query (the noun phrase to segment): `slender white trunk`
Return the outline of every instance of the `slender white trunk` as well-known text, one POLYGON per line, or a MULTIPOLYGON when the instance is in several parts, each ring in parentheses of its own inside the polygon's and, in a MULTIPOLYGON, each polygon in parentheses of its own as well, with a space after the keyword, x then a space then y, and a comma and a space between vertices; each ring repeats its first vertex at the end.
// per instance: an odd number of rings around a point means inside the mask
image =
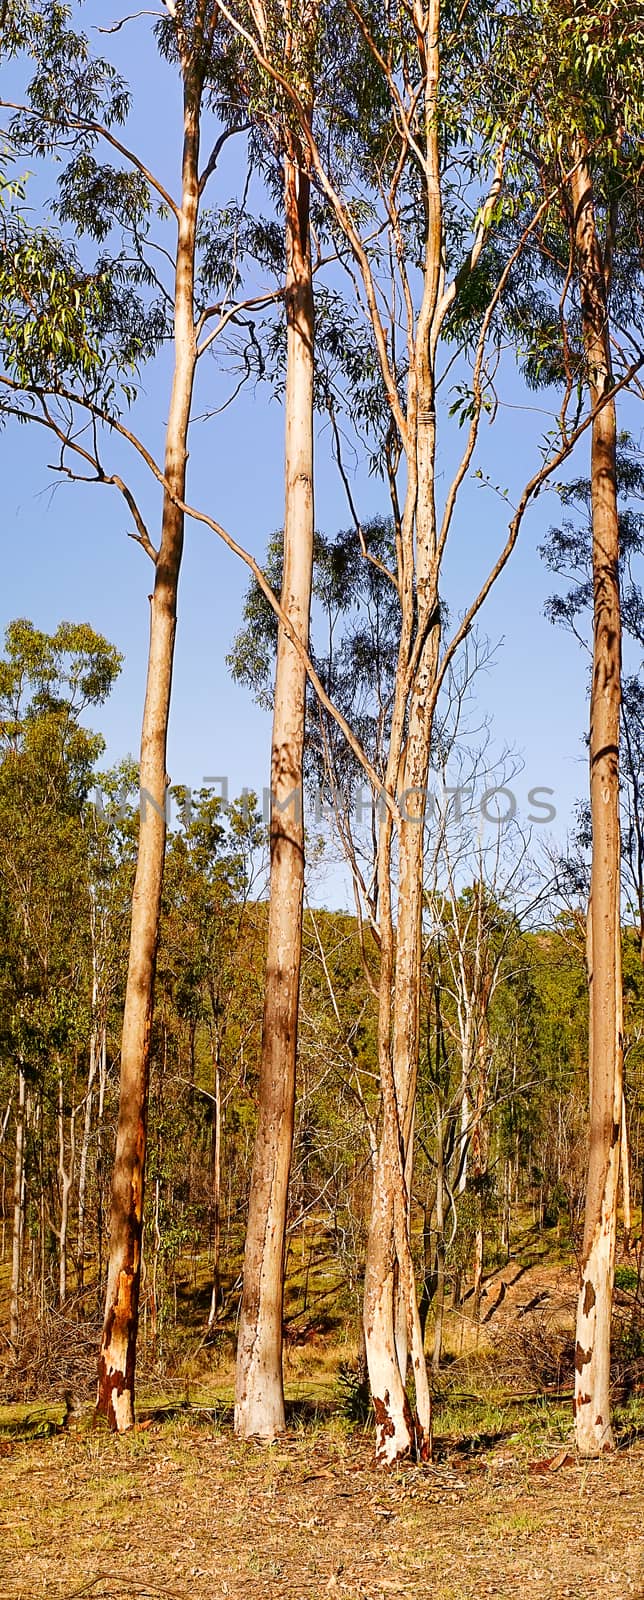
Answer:
POLYGON ((467 1079, 465 1073, 462 1080, 461 1099, 461 1151, 457 1191, 461 1196, 465 1193, 467 1186, 468 1152, 469 1136, 469 1099, 467 1079))
POLYGON ((6 1248, 6 1175, 5 1142, 6 1134, 10 1119, 12 1107, 12 1099, 11 1095, 3 1118, 0 1136, 0 1145, 2 1149, 2 1177, 0 1195, 0 1211, 2 1218, 2 1240, 0 1258, 4 1263, 6 1248))
POLYGON ((104 1179, 103 1132, 105 1101, 107 1082, 107 1047, 106 1030, 105 1025, 102 1031, 99 1064, 99 1077, 96 1134, 96 1172, 97 1206, 96 1232, 97 1240, 97 1283, 99 1303, 102 1295, 103 1285, 103 1251, 104 1217, 103 1187, 104 1179))
POLYGON ((62 1307, 67 1299, 67 1248, 70 1196, 73 1182, 75 1159, 75 1128, 76 1108, 71 1111, 70 1122, 69 1165, 66 1164, 63 1079, 62 1070, 59 1065, 58 1074, 58 1128, 59 1154, 58 1173, 60 1189, 59 1270, 59 1302, 62 1307))
POLYGON ((632 1226, 631 1203, 630 1168, 628 1134, 625 1098, 622 1093, 621 1139, 622 1198, 623 1202, 623 1226, 624 1248, 626 1254, 630 1253, 632 1226))
POLYGON ((474 1244, 473 1275, 472 1287, 475 1319, 479 1322, 483 1273, 484 1257, 483 1199, 481 1180, 484 1176, 486 1168, 486 1157, 482 1126, 482 1119, 487 1083, 487 1060, 485 1047, 486 1025, 482 1019, 480 1026, 477 1050, 479 1061, 479 1079, 477 1087, 476 1111, 471 1139, 472 1171, 473 1180, 478 1180, 478 1213, 474 1244))
POLYGON ((90 1053, 82 1137, 79 1164, 78 1201, 77 1270, 77 1283, 80 1291, 84 1286, 85 1254, 86 1193, 89 1150, 90 1145, 94 1094, 94 1086, 98 1070, 99 1045, 97 1032, 93 1027, 90 1042, 90 1053))
MULTIPOLYGON (((574 1409, 577 1447, 583 1456, 593 1457, 614 1446, 610 1409, 610 1350, 621 1133, 623 1044, 621 952, 619 767, 621 676, 621 619, 619 585, 619 525, 617 503, 615 403, 611 400, 596 413, 592 426, 591 471, 593 588, 593 661, 589 747, 592 832, 589 957, 590 1013, 590 1134, 584 1234, 576 1333, 574 1409)), ((591 398, 595 406, 611 386, 606 278, 597 233, 590 168, 577 148, 578 163, 572 182, 584 341, 591 398)))
POLYGON ((395 951, 393 934, 391 820, 384 819, 380 830, 378 872, 381 948, 379 999, 379 1064, 383 1103, 382 1137, 367 1247, 364 1312, 365 1339, 376 1421, 376 1457, 387 1465, 413 1452, 425 1459, 431 1452, 431 1404, 411 1249, 411 1197, 406 1178, 411 1151, 419 1053, 422 908, 424 880, 424 831, 432 730, 432 692, 436 677, 440 639, 435 492, 436 420, 434 370, 434 324, 442 265, 443 240, 438 111, 440 0, 429 0, 423 23, 425 232, 422 299, 416 323, 407 386, 406 493, 399 539, 401 633, 387 767, 387 789, 397 795, 402 789, 398 834, 398 882, 395 951), (417 1414, 411 1415, 396 1351, 395 1314, 397 1294, 404 1296, 417 1414))
POLYGON ((394 961, 394 940, 391 907, 391 855, 392 825, 388 815, 381 822, 378 864, 380 919, 380 967, 378 1033, 378 1052, 383 1105, 383 1122, 374 1169, 371 1209, 366 1253, 363 1314, 366 1358, 376 1423, 376 1462, 387 1467, 413 1452, 415 1437, 414 1423, 397 1356, 395 1337, 395 1312, 399 1289, 395 1242, 394 1207, 395 1165, 400 1162, 399 1135, 391 1053, 391 1011, 394 961))
POLYGON ((25 1138, 26 1106, 26 1080, 21 1066, 19 1066, 18 1079, 18 1097, 16 1111, 16 1128, 14 1182, 12 1264, 10 1295, 10 1339, 15 1348, 18 1342, 20 1331, 20 1300, 24 1230, 25 1200, 25 1138))
POLYGON ((155 1356, 157 1349, 159 1299, 159 1264, 162 1241, 160 1229, 160 1181, 158 1176, 155 1180, 154 1209, 154 1216, 153 1220, 154 1238, 151 1301, 151 1334, 152 1348, 155 1356))
POLYGON ((504 1168, 504 1197, 502 1227, 502 1244, 509 1258, 511 1239, 511 1210, 512 1178, 512 1165, 510 1157, 506 1157, 504 1168))
MULTIPOLYGON (((288 1193, 295 1111, 295 1085, 304 880, 303 759, 307 679, 300 660, 284 631, 279 629, 273 714, 270 902, 259 1096, 259 1117, 252 1172, 244 1266, 244 1285, 237 1354, 234 1431, 242 1438, 254 1436, 271 1439, 285 1428, 282 1358, 284 1263, 288 1193)), ((285 203, 287 260, 286 492, 282 605, 305 647, 308 643, 313 559, 314 512, 313 507, 313 297, 309 226, 309 180, 294 148, 285 159, 285 203)))
MULTIPOLYGON (((365 1269, 364 1310, 365 1347, 376 1422, 376 1461, 385 1467, 414 1453, 425 1459, 431 1451, 431 1405, 410 1239, 410 1199, 407 1177, 410 1173, 418 1040, 418 999, 408 995, 420 938, 417 891, 411 897, 410 915, 402 919, 400 909, 406 902, 401 871, 398 939, 396 945, 396 990, 410 998, 410 1007, 392 1015, 391 1002, 394 971, 394 943, 391 910, 391 822, 385 818, 381 830, 378 870, 381 923, 378 1047, 383 1106, 382 1132, 376 1161, 365 1269), (416 1416, 411 1409, 405 1388, 408 1349, 410 1353, 416 1396, 416 1416), (407 1322, 407 1338, 397 1346, 396 1327, 402 1302, 407 1322), (400 936, 401 920, 406 931, 403 941, 400 936)), ((418 847, 419 827, 408 824, 409 861, 418 847)))
POLYGON ((77 1286, 82 1291, 84 1285, 85 1257, 86 1190, 94 1095, 94 1086, 97 1075, 101 1041, 105 1033, 105 1023, 100 1029, 98 1020, 99 1002, 99 965, 97 943, 97 936, 99 924, 103 935, 105 918, 97 913, 95 890, 90 885, 90 928, 92 952, 92 987, 91 1008, 92 1024, 90 1037, 87 1087, 79 1167, 78 1201, 77 1260, 77 1286))
POLYGON ((364 1318, 367 1365, 376 1423, 376 1459, 379 1465, 390 1466, 413 1451, 415 1438, 414 1421, 402 1377, 393 1335, 394 1309, 397 1285, 396 1281, 392 1189, 393 1175, 388 1168, 386 1151, 381 1144, 373 1187, 370 1226, 370 1244, 365 1281, 364 1318))
POLYGON ((220 1300, 221 1208, 221 1118, 222 1114, 221 1075, 219 1044, 218 1039, 215 1043, 214 1058, 214 1092, 213 1109, 214 1123, 212 1135, 211 1184, 211 1195, 213 1211, 213 1283, 208 1321, 208 1328, 213 1329, 220 1300))
MULTIPOLYGON (((404 1287, 399 1269, 396 1269, 396 1285, 394 1327, 394 1335, 396 1354, 403 1383, 406 1385, 409 1360, 409 1321, 404 1287)), ((408 1138, 405 1168, 405 1184, 407 1197, 411 1195, 414 1160, 414 1124, 415 1118, 412 1113, 412 1123, 408 1138)))
POLYGON ((432 1358, 432 1366, 435 1373, 439 1370, 442 1352, 445 1288, 445 1205, 443 1120, 439 1110, 437 1121, 436 1184, 436 1273, 434 1335, 432 1358))
POLYGON ((204 66, 195 41, 190 62, 184 65, 183 101, 184 121, 181 205, 178 220, 174 310, 174 370, 165 443, 164 472, 171 492, 164 495, 160 548, 156 556, 154 589, 151 600, 148 664, 140 750, 141 809, 122 1035, 119 1110, 111 1199, 110 1250, 103 1327, 98 1366, 97 1411, 114 1431, 124 1432, 134 1424, 136 1352, 139 1307, 150 1056, 156 965, 166 842, 167 747, 176 629, 179 579, 184 539, 184 517, 176 502, 185 496, 189 428, 197 353, 194 296, 195 255, 199 210, 199 151, 204 66))

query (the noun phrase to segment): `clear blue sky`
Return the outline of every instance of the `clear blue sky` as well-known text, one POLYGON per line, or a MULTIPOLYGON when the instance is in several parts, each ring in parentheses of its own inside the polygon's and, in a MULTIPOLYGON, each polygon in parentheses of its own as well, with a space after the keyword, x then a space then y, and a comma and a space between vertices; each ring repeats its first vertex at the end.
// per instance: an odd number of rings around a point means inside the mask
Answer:
MULTIPOLYGON (((41 429, 10 427, 0 435, 4 509, 4 575, 0 624, 22 614, 49 631, 63 618, 89 621, 124 652, 124 670, 108 705, 94 720, 106 735, 108 761, 137 753, 144 686, 152 568, 140 548, 125 536, 130 520, 116 490, 65 484, 54 479, 46 464, 55 459, 54 444, 41 429)), ((545 620, 542 607, 552 585, 536 549, 558 511, 557 497, 543 493, 526 519, 519 547, 484 610, 480 626, 493 643, 502 641, 494 668, 479 680, 481 710, 493 714, 495 742, 516 747, 524 756, 525 772, 516 785, 520 811, 532 786, 544 784, 555 791, 558 836, 565 834, 575 798, 585 791, 585 661, 578 647, 545 620)), ((188 525, 182 577, 168 768, 173 782, 196 784, 206 775, 228 774, 231 795, 246 786, 260 790, 268 782, 270 725, 245 690, 229 682, 225 659, 239 620, 247 572, 204 527, 188 525)), ((189 498, 217 518, 257 557, 283 516, 283 414, 279 402, 262 390, 245 392, 224 414, 192 427, 189 498)), ((172 74, 157 65, 150 76, 147 24, 143 19, 102 44, 119 57, 138 95, 131 133, 175 190, 181 112, 172 74)), ((463 491, 447 563, 444 596, 456 616, 503 542, 508 513, 499 498, 472 481, 463 491)), ((495 481, 513 491, 535 467, 540 433, 547 419, 530 409, 536 402, 513 380, 507 395, 517 409, 501 410, 493 428, 484 427, 480 463, 495 481)), ((328 533, 349 522, 343 491, 330 457, 328 433, 319 426, 316 489, 317 525, 328 533)), ((167 402, 166 358, 144 374, 145 393, 135 412, 141 433, 158 451, 167 402)), ((362 519, 388 510, 384 487, 362 472, 355 486, 362 519)), ((138 470, 136 478, 153 531, 158 520, 159 494, 138 470)), ((329 884, 329 899, 337 902, 343 892, 337 879, 329 884)), ((589 449, 584 442, 576 471, 585 469, 589 449)), ((91 9, 106 22, 113 15, 102 4, 91 9)), ((226 173, 217 199, 226 199, 226 173)))

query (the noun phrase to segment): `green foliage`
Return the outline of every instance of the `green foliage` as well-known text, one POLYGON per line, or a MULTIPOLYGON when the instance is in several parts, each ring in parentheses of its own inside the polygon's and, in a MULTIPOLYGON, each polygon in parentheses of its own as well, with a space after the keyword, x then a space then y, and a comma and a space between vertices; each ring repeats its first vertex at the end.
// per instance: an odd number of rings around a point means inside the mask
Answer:
POLYGON ((236 200, 232 200, 216 212, 204 211, 201 216, 198 238, 201 283, 204 290, 218 294, 225 289, 230 297, 238 292, 242 283, 242 265, 248 258, 265 271, 279 279, 283 273, 284 259, 283 227, 275 219, 253 216, 236 200))
POLYGON ((62 623, 53 635, 46 635, 22 619, 7 627, 4 657, 0 663, 0 831, 3 841, 0 875, 4 930, 5 1026, 13 1040, 12 1053, 34 1062, 86 1033, 86 1017, 78 1023, 76 1008, 83 1000, 69 984, 70 964, 83 959, 77 941, 76 899, 88 889, 82 823, 84 806, 103 741, 84 727, 80 719, 87 708, 103 703, 120 669, 120 653, 86 624, 62 623))
MULTIPOLYGON (((525 380, 535 388, 553 387, 566 396, 567 425, 570 430, 582 417, 587 372, 581 330, 581 309, 575 262, 571 173, 582 152, 586 154, 592 177, 599 247, 605 259, 608 301, 622 330, 628 327, 636 345, 641 345, 641 190, 643 169, 640 133, 644 108, 639 52, 644 31, 644 9, 640 3, 626 8, 613 0, 575 0, 573 7, 560 0, 521 0, 499 10, 501 72, 496 82, 496 135, 507 140, 506 184, 509 196, 499 228, 499 242, 521 248, 504 299, 503 316, 525 380), (540 210, 539 226, 531 225, 537 206, 540 210)), ((616 373, 628 363, 623 350, 614 347, 613 357, 616 373)))
POLYGON ((100 119, 107 127, 123 125, 128 113, 131 100, 127 86, 115 67, 107 59, 93 56, 88 36, 68 26, 72 8, 55 0, 8 0, 3 21, 2 53, 11 56, 22 54, 36 66, 28 86, 26 107, 16 112, 11 122, 10 133, 13 144, 29 146, 37 155, 46 154, 55 147, 59 138, 76 131, 79 123, 88 125, 85 130, 90 139, 93 131, 91 124, 100 119))
MULTIPOLYGON (((389 519, 375 518, 361 529, 364 550, 356 529, 343 530, 333 540, 316 533, 314 549, 313 608, 311 654, 326 690, 349 722, 375 766, 382 768, 392 701, 400 627, 400 606, 393 577, 396 559, 393 527, 389 519)), ((256 583, 250 583, 244 605, 244 622, 227 660, 234 678, 250 686, 260 704, 270 707, 277 628, 275 616, 256 583)), ((360 776, 356 763, 333 719, 327 717, 311 694, 309 708, 309 729, 305 758, 308 778, 314 792, 339 796, 347 803, 360 776)), ((272 536, 264 572, 276 594, 281 590, 282 561, 280 535, 272 536)))
POLYGON ((638 1273, 637 1268, 627 1263, 619 1263, 615 1269, 614 1279, 615 1287, 630 1294, 635 1294, 638 1286, 638 1273))
MULTIPOLYGON (((592 610, 591 490, 589 479, 582 477, 557 486, 563 507, 574 513, 574 518, 568 517, 560 527, 551 527, 540 552, 549 571, 568 584, 567 592, 550 597, 547 608, 549 619, 577 633, 581 624, 587 633, 592 610)), ((618 441, 617 460, 620 548, 620 583, 624 630, 639 644, 644 645, 644 597, 637 575, 637 562, 644 556, 644 513, 638 508, 644 501, 644 465, 639 449, 631 436, 623 431, 618 441)))
POLYGON ((340 1414, 352 1424, 365 1424, 371 1419, 372 1407, 368 1382, 352 1364, 346 1361, 340 1363, 337 1376, 340 1414))
POLYGON ((78 264, 55 236, 41 232, 31 235, 14 229, 14 235, 0 256, 0 301, 2 305, 0 335, 7 371, 21 386, 50 388, 63 384, 79 370, 85 380, 97 378, 101 361, 101 352, 93 335, 101 307, 101 281, 86 278, 78 264))

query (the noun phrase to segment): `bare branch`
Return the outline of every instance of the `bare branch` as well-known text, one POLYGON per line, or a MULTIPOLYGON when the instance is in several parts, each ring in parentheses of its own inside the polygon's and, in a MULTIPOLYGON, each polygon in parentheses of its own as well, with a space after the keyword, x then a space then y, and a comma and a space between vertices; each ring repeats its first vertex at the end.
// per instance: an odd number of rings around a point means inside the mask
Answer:
MULTIPOLYGON (((86 399, 81 400, 71 392, 56 390, 57 396, 74 404, 79 405, 122 436, 141 457, 172 503, 186 516, 210 528, 234 554, 238 556, 250 570, 302 663, 321 703, 343 732, 349 746, 366 775, 375 793, 381 794, 393 819, 400 820, 400 814, 396 799, 379 777, 343 715, 327 693, 304 645, 254 557, 230 535, 224 527, 206 513, 190 505, 173 492, 161 468, 142 441, 119 419, 111 415, 96 403, 86 399)), ((0 384, 13 391, 23 393, 21 386, 5 374, 0 374, 0 384)), ((42 403, 46 393, 34 387, 32 392, 42 403)), ((14 408, 16 415, 25 415, 14 408)))
POLYGON ((199 179, 199 196, 201 197, 210 178, 216 169, 221 152, 228 140, 236 134, 245 132, 250 129, 251 123, 244 123, 235 127, 224 129, 216 141, 199 179))

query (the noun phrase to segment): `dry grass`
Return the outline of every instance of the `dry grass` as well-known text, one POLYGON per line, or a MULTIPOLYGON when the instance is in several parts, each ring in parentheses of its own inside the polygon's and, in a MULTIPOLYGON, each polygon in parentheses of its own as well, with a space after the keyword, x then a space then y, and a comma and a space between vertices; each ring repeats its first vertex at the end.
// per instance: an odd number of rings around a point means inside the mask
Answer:
POLYGON ((436 1385, 437 1460, 431 1468, 406 1467, 388 1476, 374 1470, 371 1432, 350 1427, 343 1413, 337 1366, 353 1357, 350 1321, 323 1319, 321 1306, 303 1307, 286 1342, 285 1363, 291 1430, 271 1448, 239 1445, 231 1432, 232 1339, 225 1329, 214 1346, 203 1347, 199 1322, 164 1370, 143 1359, 138 1429, 120 1441, 92 1428, 89 1408, 77 1430, 61 1428, 63 1384, 74 1378, 76 1391, 88 1395, 93 1385, 93 1340, 72 1320, 54 1319, 6 1376, 27 1400, 37 1390, 40 1403, 0 1409, 0 1600, 228 1600, 379 1600, 410 1595, 416 1600, 525 1600, 644 1600, 644 1520, 641 1514, 644 1459, 644 1403, 637 1370, 631 1387, 615 1382, 626 1405, 617 1418, 622 1446, 613 1457, 586 1466, 573 1460, 571 1402, 566 1390, 575 1283, 564 1264, 538 1259, 502 1267, 487 1280, 483 1326, 475 1327, 465 1308, 448 1320, 448 1359, 436 1385))
POLYGON ((118 1441, 101 1433, 61 1434, 54 1439, 2 1443, 0 1558, 2 1600, 81 1600, 158 1600, 216 1600, 220 1597, 303 1600, 376 1600, 412 1594, 422 1600, 463 1600, 528 1594, 535 1600, 608 1600, 644 1595, 644 1547, 641 1524, 642 1445, 597 1463, 536 1470, 528 1452, 511 1444, 470 1456, 447 1447, 437 1465, 382 1475, 373 1468, 371 1439, 343 1431, 338 1423, 298 1429, 269 1449, 237 1444, 228 1429, 194 1412, 172 1422, 156 1423, 118 1441))

